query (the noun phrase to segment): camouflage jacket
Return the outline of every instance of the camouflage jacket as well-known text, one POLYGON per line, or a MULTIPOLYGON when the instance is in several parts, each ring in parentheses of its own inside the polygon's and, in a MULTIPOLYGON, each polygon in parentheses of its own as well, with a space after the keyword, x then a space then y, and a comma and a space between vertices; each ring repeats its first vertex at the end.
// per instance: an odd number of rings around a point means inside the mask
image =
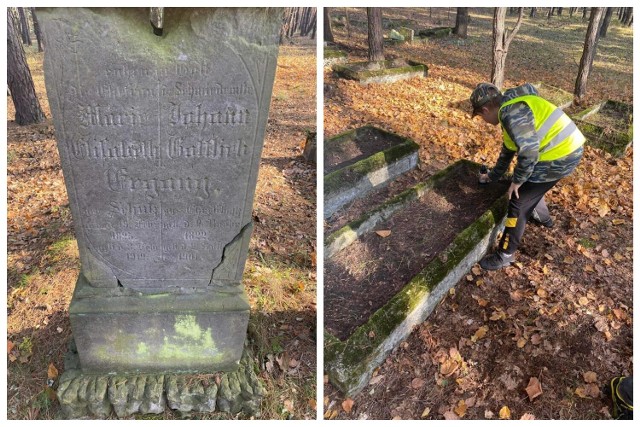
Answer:
MULTIPOLYGON (((543 162, 538 161, 540 146, 540 139, 535 130, 533 113, 525 102, 517 102, 505 107, 501 113, 501 123, 504 129, 515 143, 518 148, 517 159, 512 181, 520 184, 527 181, 540 183, 558 180, 570 174, 577 166, 583 154, 583 146, 564 157, 553 161, 543 162)), ((494 168, 490 172, 488 177, 492 180, 497 180, 506 172, 516 152, 510 150, 503 144, 501 152, 494 168)), ((505 91, 502 98, 502 104, 514 98, 526 95, 538 95, 537 89, 528 83, 505 91)))

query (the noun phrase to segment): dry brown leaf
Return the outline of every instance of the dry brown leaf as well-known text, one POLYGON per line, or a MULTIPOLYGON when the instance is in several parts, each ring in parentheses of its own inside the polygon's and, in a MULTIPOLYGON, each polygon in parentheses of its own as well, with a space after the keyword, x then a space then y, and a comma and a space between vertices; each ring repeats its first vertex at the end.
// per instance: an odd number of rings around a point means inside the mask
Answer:
POLYGON ((593 398, 598 398, 600 395, 600 391, 599 387, 595 384, 591 383, 587 384, 586 384, 584 388, 587 395, 593 398))
POLYGON ((531 336, 530 342, 535 345, 537 345, 541 343, 542 339, 541 335, 536 333, 531 336))
POLYGON ((385 238, 391 235, 391 230, 380 230, 376 231, 376 233, 377 235, 383 238, 385 238))
POLYGON ((500 309, 496 309, 492 314, 491 313, 490 320, 494 321, 501 320, 505 320, 507 317, 505 312, 500 309))
POLYGON ((523 297, 523 292, 520 290, 516 290, 512 292, 510 292, 510 295, 511 299, 517 302, 521 301, 523 297))
POLYGON ((370 381, 369 380, 369 385, 374 385, 380 382, 381 382, 384 377, 384 375, 380 375, 372 377, 370 381))
POLYGON ((422 413, 421 416, 421 418, 427 418, 429 415, 431 411, 431 409, 430 407, 426 407, 422 413))
POLYGON ((587 397, 587 393, 584 387, 582 386, 576 387, 575 394, 581 398, 585 398, 587 397))
POLYGON ((520 337, 517 342, 517 346, 518 348, 522 348, 526 345, 527 341, 527 339, 523 337, 520 337))
POLYGON ((353 399, 349 398, 347 398, 347 399, 343 401, 341 405, 343 409, 346 413, 350 413, 354 404, 354 403, 353 399))
POLYGON ((459 401, 455 408, 454 407, 454 412, 460 417, 462 418, 466 414, 467 406, 464 400, 459 400, 459 401))
POLYGON ((548 292, 543 288, 538 288, 536 292, 539 297, 544 298, 548 296, 548 292))
POLYGON ((536 377, 531 377, 529 381, 528 385, 525 389, 530 400, 531 401, 535 400, 534 399, 542 394, 542 390, 541 385, 539 381, 536 377))
POLYGON ((475 342, 481 339, 485 336, 489 329, 487 325, 480 327, 474 334, 471 338, 471 342, 475 342))
POLYGON ((588 304, 589 302, 588 298, 583 296, 584 297, 580 297, 578 301, 579 303, 579 304, 583 306, 588 304))
POLYGON ((623 310, 616 308, 612 310, 613 312, 613 313, 618 320, 625 320, 627 317, 626 313, 623 310))
POLYGON ((534 415, 530 413, 526 413, 519 419, 522 420, 534 420, 536 419, 534 415))
POLYGON ((287 411, 291 414, 295 413, 294 412, 293 402, 290 400, 288 399, 283 402, 283 405, 287 411))
POLYGON ((452 411, 446 411, 443 415, 445 420, 459 420, 460 418, 452 411))
POLYGON ((308 399, 308 404, 310 408, 314 411, 316 411, 317 407, 317 403, 315 399, 308 399))
POLYGON ((595 372, 591 371, 588 371, 583 374, 583 377, 586 383, 593 383, 597 382, 597 375, 595 372))
POLYGON ((414 389, 419 389, 423 387, 425 383, 425 380, 421 378, 417 377, 418 378, 414 378, 411 383, 411 387, 414 389))
POLYGON ((7 340, 7 352, 8 354, 11 353, 11 352, 14 347, 15 346, 13 342, 9 340, 7 340))
POLYGON ((51 362, 48 368, 48 379, 53 380, 55 380, 58 376, 58 371, 56 367, 51 362))
POLYGON ((458 370, 459 366, 459 364, 453 359, 449 358, 443 363, 442 364, 440 368, 440 373, 445 376, 449 376, 453 374, 454 372, 458 370))
POLYGON ((509 406, 504 406, 500 409, 499 414, 499 418, 502 419, 510 419, 511 417, 511 413, 509 408, 507 407, 509 406))
POLYGON ((615 225, 620 225, 624 223, 625 223, 625 221, 621 219, 614 219, 613 221, 612 219, 612 224, 615 225))

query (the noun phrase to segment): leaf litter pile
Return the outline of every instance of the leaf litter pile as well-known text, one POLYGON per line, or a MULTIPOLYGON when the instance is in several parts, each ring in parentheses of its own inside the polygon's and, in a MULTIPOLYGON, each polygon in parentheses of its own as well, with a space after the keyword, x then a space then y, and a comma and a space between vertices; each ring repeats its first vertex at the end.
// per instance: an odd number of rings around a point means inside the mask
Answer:
MULTIPOLYGON (((633 253, 632 152, 620 160, 587 145, 581 165, 545 195, 556 227, 548 229, 528 224, 514 266, 490 273, 474 266, 424 323, 393 351, 375 373, 368 386, 355 396, 343 396, 325 379, 324 417, 332 419, 611 419, 607 401, 598 389, 612 377, 632 374, 632 279, 633 253)), ((364 86, 338 78, 325 66, 325 138, 370 123, 414 140, 420 147, 421 167, 404 179, 421 180, 462 157, 491 166, 499 154, 501 137, 499 129, 470 116, 469 94, 479 81, 487 81, 490 76, 492 9, 470 9, 469 38, 450 37, 385 47, 386 58, 411 58, 429 65, 429 76, 390 84, 364 86)), ((565 11, 564 16, 526 18, 511 45, 507 59, 505 88, 539 80, 572 93, 588 23, 577 13, 571 19, 565 11)), ((571 115, 606 99, 632 103, 632 29, 620 26, 614 16, 606 39, 600 39, 584 105, 568 107, 571 115)), ((349 38, 345 27, 333 26, 337 42, 353 62, 366 60, 366 11, 349 7, 349 38)), ((415 21, 420 28, 455 24, 454 7, 447 22, 447 8, 383 8, 384 22, 415 21)), ((344 16, 345 8, 332 8, 332 17, 344 16)), ((512 28, 516 17, 507 16, 507 27, 512 28)), ((404 187, 391 185, 390 195, 404 187)))
MULTIPOLYGON (((267 393, 262 406, 262 418, 283 418, 312 419, 316 417, 316 304, 315 241, 316 168, 301 158, 302 147, 309 130, 314 130, 316 121, 315 39, 293 38, 280 48, 272 101, 256 191, 253 216, 255 225, 244 275, 244 281, 252 308, 249 338, 267 393)), ((59 410, 55 391, 59 377, 64 371, 63 360, 71 334, 68 316, 68 309, 79 268, 78 251, 47 100, 42 69, 42 54, 34 47, 25 47, 38 98, 48 119, 44 124, 20 127, 13 122, 15 113, 11 98, 7 97, 8 119, 7 175, 8 187, 8 241, 7 332, 8 354, 7 415, 8 419, 55 419, 59 410)), ((139 416, 143 418, 173 419, 186 416, 167 409, 164 414, 139 416)), ((237 418, 236 414, 193 414, 193 418, 237 418)), ((207 375, 195 375, 193 381, 208 381, 207 375)))
POLYGON ((366 234, 325 262, 324 291, 325 328, 340 339, 345 339, 359 326, 367 322, 370 316, 385 304, 450 244, 457 235, 479 217, 500 197, 505 194, 508 184, 505 180, 481 186, 477 182, 477 174, 466 167, 460 167, 420 198, 409 203, 390 218, 376 226, 376 230, 366 234))

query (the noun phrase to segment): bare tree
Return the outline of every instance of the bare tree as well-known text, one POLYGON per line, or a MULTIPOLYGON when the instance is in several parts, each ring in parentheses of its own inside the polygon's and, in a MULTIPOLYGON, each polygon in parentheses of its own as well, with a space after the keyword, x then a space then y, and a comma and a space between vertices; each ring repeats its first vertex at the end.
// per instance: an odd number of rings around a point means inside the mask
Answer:
POLYGON ((605 15, 601 22, 600 29, 599 37, 602 38, 606 38, 607 31, 613 14, 613 9, 615 9, 611 7, 607 7, 605 15))
POLYGON ((536 14, 536 7, 531 7, 530 18, 535 18, 536 14))
POLYGON ((38 20, 35 12, 35 8, 31 7, 30 9, 33 23, 34 27, 34 31, 36 38, 38 47, 38 51, 41 52, 43 51, 42 38, 42 36, 38 20))
POLYGON ((631 7, 626 7, 624 12, 623 15, 622 21, 623 25, 629 26, 632 24, 633 18, 633 8, 631 7))
POLYGON ((368 44, 369 48, 368 57, 369 61, 380 61, 384 60, 383 45, 382 16, 381 8, 373 7, 367 7, 368 25, 368 44))
POLYGON ((10 13, 8 9, 7 18, 7 70, 8 86, 16 111, 15 115, 16 123, 20 125, 24 125, 42 122, 45 118, 36 95, 32 77, 28 67, 23 47, 20 41, 18 33, 10 13))
POLYGON ((330 8, 328 7, 324 7, 323 9, 324 23, 324 29, 323 40, 326 42, 334 42, 334 37, 332 29, 330 12, 330 8))
POLYGON ((505 30, 505 24, 506 8, 495 8, 493 24, 493 54, 491 78, 491 82, 501 89, 504 81, 504 69, 509 46, 515 35, 521 26, 524 12, 524 8, 518 8, 518 18, 514 27, 511 31, 505 30))
POLYGON ((588 78, 591 70, 596 51, 598 41, 600 21, 602 17, 604 8, 592 8, 592 11, 588 27, 584 45, 583 54, 580 63, 574 91, 574 99, 577 103, 581 102, 586 92, 588 78))
POLYGON ((24 44, 31 46, 32 44, 28 22, 28 21, 24 12, 24 7, 19 7, 17 8, 20 21, 22 39, 24 44))
POLYGON ((469 20, 468 7, 457 7, 456 22, 455 27, 453 33, 458 36, 463 38, 467 38, 467 34, 468 24, 469 20))

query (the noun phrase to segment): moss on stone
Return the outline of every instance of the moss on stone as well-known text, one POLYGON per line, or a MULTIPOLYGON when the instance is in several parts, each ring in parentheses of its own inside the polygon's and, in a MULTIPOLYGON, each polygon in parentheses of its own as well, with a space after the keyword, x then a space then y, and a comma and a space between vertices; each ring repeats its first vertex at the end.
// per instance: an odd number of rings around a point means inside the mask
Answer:
POLYGON ((375 77, 392 76, 401 74, 416 73, 422 73, 425 77, 428 72, 428 68, 425 64, 410 60, 408 60, 406 66, 394 67, 393 65, 393 61, 377 61, 381 68, 377 70, 357 70, 356 68, 366 66, 370 62, 361 62, 342 64, 336 64, 332 66, 335 73, 344 78, 356 80, 362 82, 375 77))
POLYGON ((573 116, 574 120, 581 131, 587 139, 587 144, 596 148, 606 151, 615 156, 623 156, 626 152, 627 147, 633 142, 633 127, 631 121, 631 114, 632 108, 630 105, 610 100, 589 108, 573 116), (595 123, 589 122, 589 118, 601 113, 606 116, 606 109, 612 109, 622 112, 628 117, 629 127, 606 128, 595 123))
MULTIPOLYGON (((409 139, 404 139, 401 143, 357 162, 353 164, 337 170, 329 174, 324 177, 324 189, 325 195, 333 194, 345 188, 351 187, 361 179, 368 174, 394 162, 414 152, 418 151, 419 147, 416 143, 409 139)), ((344 138, 348 135, 342 134, 338 138, 344 138)))
MULTIPOLYGON (((495 201, 490 208, 473 223, 457 235, 452 242, 440 255, 434 259, 385 305, 370 316, 368 322, 360 326, 344 342, 325 331, 325 345, 324 349, 326 370, 332 383, 346 393, 356 386, 362 375, 366 373, 369 364, 377 354, 376 350, 406 318, 408 314, 414 311, 433 290, 475 247, 496 226, 506 213, 507 207, 507 198, 505 194, 495 201)), ((451 172, 463 167, 470 167, 474 170, 479 170, 480 165, 462 159, 432 177, 429 181, 405 191, 389 203, 399 203, 414 198, 447 177, 451 172)), ((357 229, 356 225, 352 222, 347 229, 357 229)), ((337 233, 344 232, 342 228, 337 233)), ((330 235, 330 239, 336 239, 330 235)))

